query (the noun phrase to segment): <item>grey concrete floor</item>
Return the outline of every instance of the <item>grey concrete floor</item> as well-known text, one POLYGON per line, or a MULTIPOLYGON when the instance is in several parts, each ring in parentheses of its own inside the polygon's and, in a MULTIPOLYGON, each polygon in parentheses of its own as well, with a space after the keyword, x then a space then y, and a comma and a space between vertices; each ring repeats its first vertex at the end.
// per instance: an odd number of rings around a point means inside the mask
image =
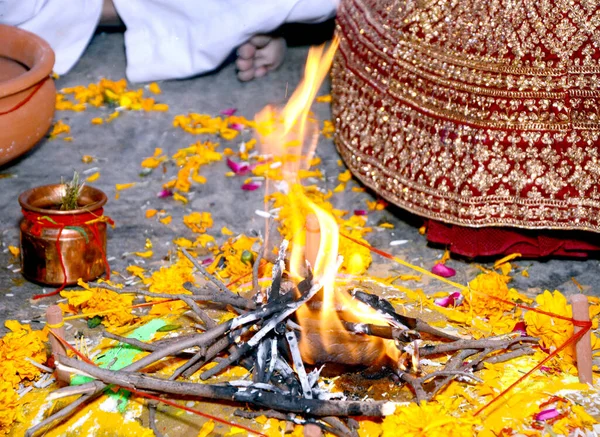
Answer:
MULTIPOLYGON (((261 190, 250 192, 240 191, 241 179, 223 176, 228 169, 224 162, 204 167, 202 174, 208 178, 206 185, 193 185, 189 205, 184 205, 171 199, 159 199, 156 195, 165 181, 177 173, 172 166, 164 176, 159 170, 140 178, 140 162, 160 146, 168 155, 200 139, 212 139, 208 136, 193 136, 171 126, 174 115, 195 112, 216 115, 225 108, 238 107, 238 114, 250 118, 267 104, 283 102, 300 80, 307 48, 291 48, 283 67, 264 78, 248 83, 238 83, 232 64, 216 73, 187 80, 167 81, 160 84, 163 92, 156 100, 170 105, 169 112, 126 112, 109 124, 94 127, 90 123, 91 118, 109 115, 109 108, 90 108, 84 112, 58 111, 55 116, 71 126, 72 142, 45 139, 30 153, 16 162, 0 169, 0 267, 0 322, 7 319, 30 320, 40 315, 43 306, 54 302, 56 297, 33 302, 29 299, 43 288, 21 279, 18 263, 7 250, 8 245, 18 246, 21 213, 17 200, 19 193, 34 186, 59 182, 62 177, 68 178, 76 170, 80 173, 97 166, 102 176, 93 185, 105 191, 110 199, 104 212, 115 220, 116 228, 108 231, 108 257, 113 258, 111 269, 122 272, 139 258, 126 253, 143 250, 146 238, 154 242, 154 256, 146 261, 145 268, 156 268, 163 264, 174 238, 181 236, 193 238, 192 233, 182 222, 182 216, 192 211, 210 211, 216 223, 211 233, 221 242, 220 227, 226 226, 237 233, 262 230, 265 222, 253 212, 263 205, 261 190), (174 218, 169 226, 144 218, 144 209, 165 209, 174 218), (137 182, 134 188, 123 191, 119 200, 115 200, 115 184, 137 182), (83 164, 82 155, 92 155, 100 160, 92 164, 83 164)), ((548 289, 557 289, 567 294, 578 291, 572 277, 584 286, 585 293, 599 295, 600 262, 595 259, 583 261, 556 260, 542 261, 515 261, 522 268, 528 267, 529 278, 516 273, 512 285, 521 291, 533 294, 548 289)), ((395 224, 395 230, 382 230, 366 236, 372 244, 407 260, 428 268, 442 255, 443 249, 428 247, 424 238, 418 232, 418 220, 394 208, 369 215, 369 223, 374 224, 383 218, 395 224), (405 245, 389 246, 391 240, 409 240, 405 245)), ((98 34, 74 70, 57 81, 57 88, 89 84, 105 77, 116 81, 126 75, 122 34, 98 34)), ((332 140, 321 138, 317 151, 326 178, 318 183, 329 190, 335 187, 340 169, 336 163, 339 157, 332 140)), ((333 196, 332 202, 342 210, 365 209, 365 199, 373 198, 368 194, 348 191, 333 196)), ((453 260, 448 264, 457 269, 455 280, 465 283, 478 273, 476 265, 463 260, 453 260)), ((410 273, 374 255, 375 268, 410 273)), ((445 289, 444 285, 426 282, 405 284, 435 292, 445 289)), ((329 105, 314 104, 314 111, 321 120, 331 118, 329 105)), ((238 147, 240 138, 222 146, 238 147)), ((327 82, 320 94, 327 93, 327 82)))

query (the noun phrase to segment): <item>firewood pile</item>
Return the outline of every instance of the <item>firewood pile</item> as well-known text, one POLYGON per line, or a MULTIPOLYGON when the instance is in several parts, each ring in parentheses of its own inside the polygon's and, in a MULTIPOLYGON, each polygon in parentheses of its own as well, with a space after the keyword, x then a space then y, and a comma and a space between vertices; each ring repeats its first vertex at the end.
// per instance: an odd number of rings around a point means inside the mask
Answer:
MULTIPOLYGON (((317 312, 320 307, 321 278, 313 276, 310 265, 306 265, 306 277, 296 282, 288 273, 286 256, 288 243, 283 240, 276 258, 269 259, 273 264, 271 285, 262 291, 258 285, 258 264, 268 255, 264 247, 254 262, 254 291, 252 299, 233 293, 222 281, 209 273, 187 250, 182 251, 208 282, 201 288, 186 283, 186 288, 191 294, 164 294, 129 288, 117 288, 105 283, 89 284, 121 293, 129 293, 156 298, 182 299, 204 325, 202 331, 148 343, 107 333, 103 336, 150 353, 119 371, 104 369, 75 358, 61 356, 56 366, 61 370, 92 377, 93 381, 77 386, 60 387, 50 395, 53 400, 78 394, 76 400, 28 430, 27 436, 34 436, 63 419, 110 388, 118 387, 163 398, 193 398, 206 402, 224 402, 240 404, 235 414, 248 419, 263 415, 298 424, 314 424, 326 432, 339 436, 357 436, 357 423, 352 416, 381 417, 394 413, 396 405, 393 399, 385 400, 363 399, 344 393, 330 391, 321 381, 321 372, 332 362, 345 367, 348 372, 377 366, 391 381, 411 387, 416 402, 433 399, 440 390, 456 378, 472 384, 480 382, 477 373, 486 363, 497 363, 532 353, 537 339, 516 334, 475 340, 458 337, 430 325, 423 320, 398 314, 390 302, 360 289, 342 290, 348 297, 374 309, 388 323, 379 325, 344 319, 344 308, 334 308, 342 322, 343 337, 357 344, 372 337, 393 341, 401 358, 395 362, 364 358, 359 362, 344 357, 344 348, 357 348, 350 344, 336 344, 337 353, 331 356, 324 352, 318 356, 306 357, 299 346, 302 337, 310 339, 318 333, 310 328, 319 321, 311 320, 299 323, 297 312, 303 305, 317 312), (183 363, 167 378, 143 371, 167 357, 180 357, 183 363), (211 384, 210 379, 234 365, 244 366, 252 377, 211 384), (233 309, 237 316, 218 325, 206 312, 207 306, 233 309), (428 372, 420 364, 421 359, 447 356, 444 364, 428 372), (199 373, 200 382, 192 382, 190 376, 199 373), (212 362, 218 363, 212 367, 204 365, 212 362)), ((155 423, 156 402, 148 402, 152 429, 160 435, 155 423)))

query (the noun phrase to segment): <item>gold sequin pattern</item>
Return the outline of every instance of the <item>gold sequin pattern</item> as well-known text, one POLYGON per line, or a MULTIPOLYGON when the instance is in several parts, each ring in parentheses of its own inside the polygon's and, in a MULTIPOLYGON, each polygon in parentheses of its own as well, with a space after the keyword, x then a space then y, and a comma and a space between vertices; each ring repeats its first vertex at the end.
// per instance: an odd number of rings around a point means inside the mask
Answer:
POLYGON ((600 159, 598 150, 600 130, 600 5, 590 0, 355 0, 343 0, 338 15, 339 50, 332 71, 333 109, 336 126, 336 145, 349 166, 362 181, 389 200, 416 214, 458 225, 574 229, 600 231, 600 159))

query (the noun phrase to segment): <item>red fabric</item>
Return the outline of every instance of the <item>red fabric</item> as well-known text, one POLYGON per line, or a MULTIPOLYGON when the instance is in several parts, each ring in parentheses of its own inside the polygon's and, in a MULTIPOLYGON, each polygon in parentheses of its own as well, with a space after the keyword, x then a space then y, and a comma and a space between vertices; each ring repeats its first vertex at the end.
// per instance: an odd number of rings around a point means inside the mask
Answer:
POLYGON ((450 252, 472 258, 479 257, 507 255, 513 253, 521 253, 524 258, 556 257, 585 258, 594 253, 600 251, 600 236, 594 233, 581 231, 535 230, 527 230, 515 228, 497 227, 471 228, 443 223, 438 221, 429 220, 427 224, 427 238, 430 242, 447 246, 450 252))

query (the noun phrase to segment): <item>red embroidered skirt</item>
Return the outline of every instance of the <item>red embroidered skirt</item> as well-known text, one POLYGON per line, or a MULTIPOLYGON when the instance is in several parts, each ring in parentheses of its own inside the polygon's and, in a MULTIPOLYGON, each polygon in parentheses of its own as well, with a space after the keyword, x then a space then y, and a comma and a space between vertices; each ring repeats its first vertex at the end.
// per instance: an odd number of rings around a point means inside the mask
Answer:
POLYGON ((453 252, 473 257, 520 252, 527 256, 583 256, 600 248, 595 233, 600 231, 600 34, 600 4, 587 2, 516 0, 431 0, 342 0, 337 23, 340 45, 332 71, 332 101, 338 150, 355 176, 387 200, 428 220, 428 240, 448 245, 453 252))

